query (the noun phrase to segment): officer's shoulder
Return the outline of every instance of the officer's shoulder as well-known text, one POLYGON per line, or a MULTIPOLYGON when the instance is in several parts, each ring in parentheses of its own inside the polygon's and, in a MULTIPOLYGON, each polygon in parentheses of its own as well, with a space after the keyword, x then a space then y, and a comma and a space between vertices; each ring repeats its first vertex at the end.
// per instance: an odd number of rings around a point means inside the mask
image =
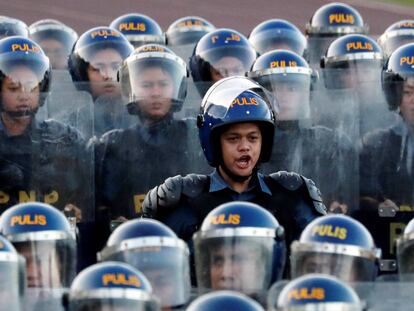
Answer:
POLYGON ((84 140, 81 133, 75 128, 70 125, 64 124, 56 120, 52 119, 48 119, 40 122, 39 127, 40 125, 41 134, 45 136, 49 139, 56 139, 67 138, 74 141, 84 140))
POLYGON ((391 134, 391 129, 389 128, 387 129, 376 129, 364 135, 362 139, 363 146, 373 147, 377 147, 377 148, 381 147, 390 136, 391 134))
POLYGON ((273 181, 277 183, 284 188, 291 191, 295 191, 304 186, 306 189, 306 191, 312 201, 315 208, 320 214, 326 214, 326 208, 323 203, 321 194, 318 188, 314 182, 310 179, 304 176, 294 172, 281 171, 273 173, 268 176, 273 181))

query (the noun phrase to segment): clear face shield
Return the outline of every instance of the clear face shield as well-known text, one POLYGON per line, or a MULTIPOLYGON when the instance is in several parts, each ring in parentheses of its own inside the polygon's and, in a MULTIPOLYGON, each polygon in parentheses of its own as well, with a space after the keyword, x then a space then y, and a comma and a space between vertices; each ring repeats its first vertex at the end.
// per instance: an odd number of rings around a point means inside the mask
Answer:
POLYGON ((71 301, 69 311, 128 311, 134 310, 139 311, 158 311, 159 307, 158 302, 152 298, 150 294, 137 290, 125 289, 127 290, 117 289, 112 289, 110 290, 98 292, 96 293, 101 297, 87 299, 83 299, 80 297, 71 301), (113 298, 109 297, 113 296, 113 298))
POLYGON ((390 56, 397 48, 406 44, 414 42, 414 30, 404 31, 405 30, 400 30, 389 34, 386 39, 382 42, 381 41, 381 46, 383 49, 385 55, 390 56))
POLYGON ((17 254, 6 252, 0 252, 0 297, 2 304, 0 310, 4 310, 19 311, 21 308, 21 301, 25 292, 26 282, 25 267, 25 263, 23 258, 17 254))
POLYGON ((287 29, 270 29, 259 34, 252 40, 251 40, 256 50, 259 54, 263 54, 269 51, 277 49, 283 49, 292 51, 302 56, 306 48, 307 44, 306 38, 300 33, 293 30, 287 29))
POLYGON ((168 114, 179 109, 185 98, 185 87, 187 78, 186 65, 178 56, 161 53, 154 52, 154 57, 141 58, 139 54, 129 59, 120 72, 120 81, 122 88, 122 93, 128 103, 134 103, 135 107, 140 115, 152 119, 161 119, 168 114))
POLYGON ((256 81, 270 91, 277 100, 279 113, 278 113, 277 121, 309 120, 310 116, 310 108, 309 104, 310 100, 310 89, 311 83, 310 70, 308 74, 294 73, 281 73, 264 75, 256 78, 256 81))
POLYGON ((408 281, 410 282, 414 281, 414 241, 411 236, 408 238, 402 238, 399 240, 397 240, 397 249, 398 269, 400 280, 404 281, 408 281))
POLYGON ((270 285, 273 270, 275 241, 274 238, 255 237, 241 237, 227 236, 210 238, 204 237, 200 232, 194 237, 195 254, 196 272, 198 287, 202 290, 208 289, 217 290, 232 290, 239 291, 247 295, 256 296, 262 294, 270 285))
POLYGON ((216 82, 224 78, 234 76, 244 76, 249 70, 256 57, 256 56, 252 49, 250 49, 243 47, 221 47, 223 48, 212 49, 200 54, 200 56, 204 61, 209 63, 211 81, 216 82))
POLYGON ((162 307, 171 307, 183 305, 188 301, 191 287, 190 281, 189 262, 189 252, 185 242, 174 238, 158 237, 138 239, 135 245, 134 241, 128 242, 130 248, 125 250, 106 255, 102 253, 103 260, 113 260, 128 263, 143 273, 149 281, 153 289, 154 295, 160 299, 162 307))
POLYGON ((12 242, 16 249, 26 260, 27 284, 29 288, 43 288, 52 289, 69 287, 70 284, 76 273, 76 242, 71 238, 63 238, 58 240, 44 240, 17 242, 12 242))
POLYGON ((328 245, 333 250, 342 248, 346 251, 342 253, 338 252, 322 252, 323 245, 319 246, 315 246, 303 244, 302 245, 295 241, 292 245, 291 262, 291 269, 292 279, 310 273, 320 273, 334 276, 346 282, 353 282, 374 281, 377 272, 376 255, 372 252, 362 250, 354 246, 328 245))

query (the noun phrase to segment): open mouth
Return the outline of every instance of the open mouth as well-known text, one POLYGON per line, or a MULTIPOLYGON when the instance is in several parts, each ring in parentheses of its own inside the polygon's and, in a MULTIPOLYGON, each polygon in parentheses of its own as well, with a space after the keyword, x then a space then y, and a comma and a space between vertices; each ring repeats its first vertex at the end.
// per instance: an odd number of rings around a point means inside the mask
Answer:
POLYGON ((237 159, 236 162, 237 167, 241 169, 245 169, 249 167, 250 167, 251 161, 251 157, 247 155, 246 155, 237 159))

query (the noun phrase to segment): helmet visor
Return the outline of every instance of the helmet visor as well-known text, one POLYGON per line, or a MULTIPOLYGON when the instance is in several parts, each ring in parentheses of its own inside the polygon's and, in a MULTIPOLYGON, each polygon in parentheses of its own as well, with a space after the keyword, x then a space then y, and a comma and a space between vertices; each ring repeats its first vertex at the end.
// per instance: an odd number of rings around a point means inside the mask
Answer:
POLYGON ((294 251, 291 256, 291 269, 293 278, 312 273, 320 273, 334 276, 346 282, 372 281, 376 274, 376 268, 375 261, 370 259, 341 254, 313 252, 311 251, 294 251))
POLYGON ((37 241, 15 242, 13 244, 18 252, 25 258, 26 262, 27 283, 28 287, 47 288, 56 288, 69 287, 76 273, 76 252, 74 240, 69 239, 65 240, 51 240, 37 241))
POLYGON ((194 238, 195 254, 196 274, 198 286, 202 289, 223 290, 235 290, 250 295, 259 294, 266 290, 270 285, 272 275, 270 273, 273 267, 275 242, 273 238, 255 237, 240 237, 228 236, 213 238, 209 238, 199 235, 194 238))

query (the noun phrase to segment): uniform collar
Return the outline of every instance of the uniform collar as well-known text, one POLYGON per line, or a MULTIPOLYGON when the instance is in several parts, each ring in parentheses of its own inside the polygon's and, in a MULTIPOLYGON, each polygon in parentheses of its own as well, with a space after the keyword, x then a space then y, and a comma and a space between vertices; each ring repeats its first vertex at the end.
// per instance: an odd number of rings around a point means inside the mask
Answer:
MULTIPOLYGON (((215 169, 210 175, 210 185, 209 192, 215 192, 226 189, 227 188, 233 191, 234 191, 224 180, 219 174, 217 169, 215 169)), ((258 180, 259 190, 262 192, 267 194, 272 195, 271 191, 270 190, 264 181, 264 176, 260 173, 256 173, 256 178, 253 176, 246 191, 250 191, 257 187, 257 182, 258 180)))

